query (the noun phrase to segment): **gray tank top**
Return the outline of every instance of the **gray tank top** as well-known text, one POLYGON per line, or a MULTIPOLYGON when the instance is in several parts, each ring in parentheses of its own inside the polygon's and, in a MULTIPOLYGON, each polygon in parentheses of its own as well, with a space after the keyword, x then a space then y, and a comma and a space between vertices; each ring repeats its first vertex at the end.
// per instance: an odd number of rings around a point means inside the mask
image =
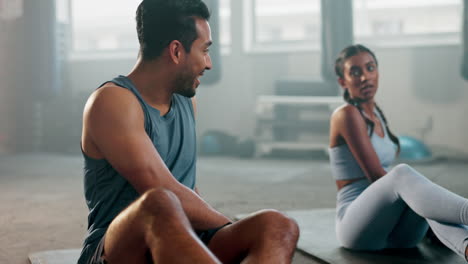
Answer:
MULTIPOLYGON (((194 114, 191 99, 177 94, 173 94, 172 103, 169 111, 165 116, 160 116, 160 111, 147 104, 130 80, 124 76, 120 76, 110 81, 117 85, 133 92, 138 99, 143 109, 145 130, 166 165, 177 180, 189 188, 193 189, 195 185, 196 161, 196 139, 194 114)), ((82 254, 78 263, 85 263, 89 257, 94 251, 98 243, 105 233, 112 220, 125 208, 140 195, 129 182, 114 169, 108 161, 104 159, 97 160, 89 157, 83 153, 84 159, 84 189, 86 202, 89 209, 88 222, 88 232, 84 242, 82 254)))
MULTIPOLYGON (((365 177, 365 174, 352 154, 347 144, 343 144, 329 149, 330 163, 333 177, 337 180, 350 180, 365 177)), ((390 138, 385 128, 384 129, 384 137, 382 138, 374 132, 370 138, 371 142, 383 168, 388 171, 396 156, 397 147, 390 138)), ((382 118, 376 109, 375 113, 379 119, 381 124, 384 125, 382 118)))

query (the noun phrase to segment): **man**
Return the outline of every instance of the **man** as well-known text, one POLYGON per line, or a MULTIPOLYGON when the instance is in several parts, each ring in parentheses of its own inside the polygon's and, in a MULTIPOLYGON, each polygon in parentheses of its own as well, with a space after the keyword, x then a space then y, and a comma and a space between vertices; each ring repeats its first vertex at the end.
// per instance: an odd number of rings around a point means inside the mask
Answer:
POLYGON ((82 149, 85 162, 85 195, 89 209, 89 228, 79 263, 250 263, 290 263, 299 234, 297 224, 289 218, 274 210, 264 210, 232 224, 230 219, 213 209, 195 191, 196 138, 194 125, 195 101, 191 100, 200 82, 199 77, 212 67, 208 51, 211 41, 208 9, 201 0, 144 0, 137 9, 137 29, 140 46, 140 54, 135 66, 128 76, 120 76, 104 84, 91 95, 84 110, 82 141, 82 149))

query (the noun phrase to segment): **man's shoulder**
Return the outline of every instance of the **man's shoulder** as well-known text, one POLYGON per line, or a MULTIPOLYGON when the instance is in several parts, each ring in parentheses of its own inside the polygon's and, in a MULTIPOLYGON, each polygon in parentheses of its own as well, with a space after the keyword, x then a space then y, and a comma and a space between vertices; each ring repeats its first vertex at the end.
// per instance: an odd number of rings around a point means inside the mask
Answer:
POLYGON ((136 101, 136 97, 130 90, 120 86, 109 81, 99 88, 94 91, 88 99, 88 103, 97 104, 107 103, 111 103, 114 105, 119 103, 123 103, 127 101, 132 102, 136 101))
POLYGON ((110 116, 114 114, 121 115, 125 112, 134 112, 132 109, 136 110, 137 112, 141 111, 141 108, 137 98, 135 96, 131 91, 123 87, 121 87, 113 83, 107 83, 102 86, 93 92, 88 99, 85 106, 85 115, 98 116, 110 116))
POLYGON ((103 84, 103 85, 94 91, 94 93, 101 94, 106 94, 106 96, 110 96, 114 94, 132 94, 132 92, 128 89, 124 87, 120 86, 113 82, 110 81, 103 84))

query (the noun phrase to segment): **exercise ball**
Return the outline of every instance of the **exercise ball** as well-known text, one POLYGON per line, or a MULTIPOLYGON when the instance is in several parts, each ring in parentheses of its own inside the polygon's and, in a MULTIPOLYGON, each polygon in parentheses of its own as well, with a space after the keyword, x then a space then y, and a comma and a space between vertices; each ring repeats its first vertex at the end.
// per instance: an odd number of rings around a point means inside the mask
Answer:
POLYGON ((399 136, 400 148, 399 158, 402 160, 415 161, 426 160, 431 158, 432 154, 428 146, 423 143, 422 141, 410 136, 399 136))

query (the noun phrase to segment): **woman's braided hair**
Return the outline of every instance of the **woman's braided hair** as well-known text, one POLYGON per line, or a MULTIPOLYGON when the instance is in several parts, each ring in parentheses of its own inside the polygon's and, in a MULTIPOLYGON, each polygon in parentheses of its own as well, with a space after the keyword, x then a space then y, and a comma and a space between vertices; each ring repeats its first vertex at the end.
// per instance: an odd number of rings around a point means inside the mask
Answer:
MULTIPOLYGON (((335 62, 335 71, 336 75, 340 78, 344 78, 344 64, 347 59, 360 53, 363 52, 370 54, 373 58, 378 67, 378 62, 376 56, 371 50, 364 46, 359 44, 349 46, 342 50, 335 62)), ((360 100, 358 100, 351 98, 348 89, 345 89, 343 96, 344 100, 348 103, 356 107, 364 119, 366 124, 369 128, 369 136, 373 135, 375 123, 365 115, 363 109, 360 104, 360 100)), ((377 110, 384 123, 387 132, 391 140, 398 146, 398 150, 400 149, 400 145, 398 137, 393 134, 390 129, 386 118, 383 112, 379 106, 375 104, 377 110)))

